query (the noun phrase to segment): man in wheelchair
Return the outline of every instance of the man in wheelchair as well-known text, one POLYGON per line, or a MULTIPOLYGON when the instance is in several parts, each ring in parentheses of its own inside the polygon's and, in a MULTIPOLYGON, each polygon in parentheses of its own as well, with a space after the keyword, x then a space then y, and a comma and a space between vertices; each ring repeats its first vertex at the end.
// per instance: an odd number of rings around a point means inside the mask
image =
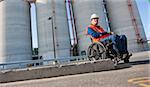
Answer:
POLYGON ((117 35, 112 32, 106 32, 103 28, 98 25, 99 16, 95 15, 97 14, 92 14, 90 20, 91 18, 91 23, 89 27, 87 27, 86 32, 87 35, 91 37, 93 43, 94 42, 99 42, 103 43, 103 45, 108 47, 109 50, 111 50, 111 52, 114 52, 112 53, 116 55, 113 57, 117 57, 118 56, 123 59, 127 59, 123 62, 129 62, 130 55, 131 57, 132 55, 132 54, 128 52, 127 47, 127 39, 125 35, 117 35))

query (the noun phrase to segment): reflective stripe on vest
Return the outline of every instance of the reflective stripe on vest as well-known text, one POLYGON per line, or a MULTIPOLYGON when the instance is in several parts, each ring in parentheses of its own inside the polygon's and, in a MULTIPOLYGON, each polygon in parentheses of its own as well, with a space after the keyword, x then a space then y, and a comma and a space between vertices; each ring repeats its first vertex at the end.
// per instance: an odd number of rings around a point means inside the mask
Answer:
MULTIPOLYGON (((97 38, 95 38, 88 34, 88 27, 86 30, 87 35, 91 37, 93 42, 99 42, 100 40, 105 38, 109 36, 111 34, 106 34, 101 36, 97 38)), ((104 29, 99 26, 90 25, 89 28, 90 28, 96 32, 100 32, 101 33, 105 32, 104 29)))

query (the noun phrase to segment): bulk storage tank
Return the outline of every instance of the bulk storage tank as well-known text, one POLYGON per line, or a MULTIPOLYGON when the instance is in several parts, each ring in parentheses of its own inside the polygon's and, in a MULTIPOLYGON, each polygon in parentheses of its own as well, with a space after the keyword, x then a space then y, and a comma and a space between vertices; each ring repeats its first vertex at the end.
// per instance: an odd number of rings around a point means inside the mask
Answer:
POLYGON ((101 0, 72 0, 73 10, 75 19, 75 23, 77 32, 78 44, 79 55, 85 55, 88 47, 91 43, 91 42, 90 38, 85 35, 85 31, 88 26, 90 25, 90 16, 94 13, 98 15, 99 15, 100 19, 99 20, 100 23, 98 24, 105 29, 107 31, 108 28, 107 25, 105 14, 105 10, 103 5, 103 1, 101 0))
POLYGON ((128 47, 129 51, 134 52, 140 51, 148 49, 148 44, 144 42, 146 40, 146 38, 142 23, 141 22, 137 6, 136 7, 136 3, 135 0, 103 0, 106 1, 106 5, 109 16, 110 21, 110 25, 112 30, 113 31, 118 34, 125 34, 127 36, 128 40, 128 47), (143 40, 143 42, 140 42, 139 40, 142 38, 143 40), (138 43, 139 41, 140 43, 138 43), (138 39, 138 42, 137 41, 138 39))
POLYGON ((32 59, 31 42, 30 22, 30 6, 28 2, 24 0, 0 0, 0 63, 12 62, 28 60, 32 59))
POLYGON ((44 58, 45 59, 55 58, 62 57, 66 57, 70 56, 70 50, 71 46, 69 36, 68 24, 67 19, 66 9, 65 4, 65 0, 36 0, 37 18, 38 36, 39 52, 39 56, 44 58))

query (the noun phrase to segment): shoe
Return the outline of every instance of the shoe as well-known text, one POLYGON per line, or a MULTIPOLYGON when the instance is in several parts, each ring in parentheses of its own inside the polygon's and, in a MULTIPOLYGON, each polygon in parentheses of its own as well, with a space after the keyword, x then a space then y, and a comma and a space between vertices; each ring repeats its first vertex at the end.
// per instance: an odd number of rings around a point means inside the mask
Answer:
POLYGON ((132 53, 128 53, 128 57, 129 59, 132 55, 132 53))
POLYGON ((126 59, 124 58, 129 59, 132 55, 132 53, 128 53, 125 55, 126 56, 122 58, 126 59))

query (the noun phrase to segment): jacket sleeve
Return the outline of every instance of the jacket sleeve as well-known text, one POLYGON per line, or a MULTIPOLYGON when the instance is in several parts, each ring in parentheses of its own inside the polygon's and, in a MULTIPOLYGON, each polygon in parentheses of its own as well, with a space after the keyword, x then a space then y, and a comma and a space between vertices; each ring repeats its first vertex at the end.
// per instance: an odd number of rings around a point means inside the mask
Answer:
POLYGON ((100 35, 100 33, 96 32, 90 28, 88 26, 88 34, 95 38, 98 38, 100 35))
POLYGON ((101 32, 96 32, 90 28, 88 26, 88 34, 95 38, 97 38, 103 35, 107 34, 107 32, 99 33, 101 32))

